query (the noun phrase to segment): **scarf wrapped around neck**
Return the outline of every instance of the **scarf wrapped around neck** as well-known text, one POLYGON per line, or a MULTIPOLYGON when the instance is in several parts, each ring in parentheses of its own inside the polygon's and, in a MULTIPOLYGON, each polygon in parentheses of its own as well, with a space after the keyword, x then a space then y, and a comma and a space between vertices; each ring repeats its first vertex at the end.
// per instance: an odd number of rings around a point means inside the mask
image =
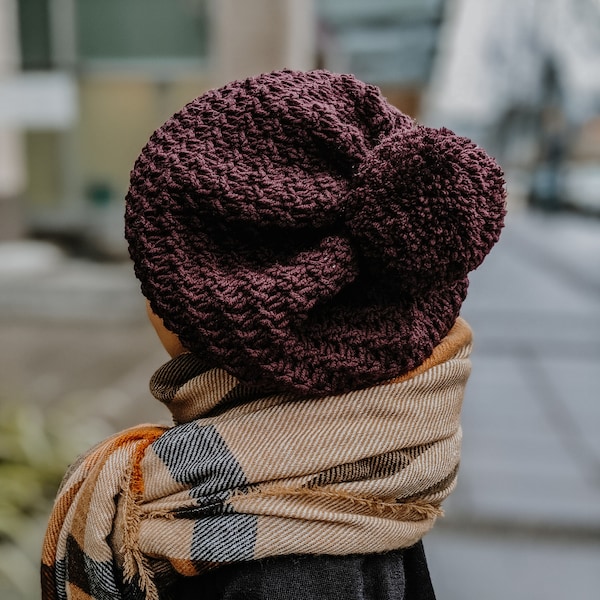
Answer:
POLYGON ((286 394, 264 396, 220 369, 208 369, 192 354, 181 355, 160 368, 150 381, 153 394, 170 408, 176 424, 172 427, 145 425, 131 428, 100 443, 72 466, 61 486, 48 526, 42 556, 43 599, 158 599, 175 576, 193 576, 225 564, 287 554, 348 554, 381 552, 413 545, 430 530, 441 511, 440 505, 455 487, 461 444, 460 413, 464 389, 470 370, 471 329, 461 318, 424 363, 404 376, 373 387, 327 397, 297 398, 286 394))

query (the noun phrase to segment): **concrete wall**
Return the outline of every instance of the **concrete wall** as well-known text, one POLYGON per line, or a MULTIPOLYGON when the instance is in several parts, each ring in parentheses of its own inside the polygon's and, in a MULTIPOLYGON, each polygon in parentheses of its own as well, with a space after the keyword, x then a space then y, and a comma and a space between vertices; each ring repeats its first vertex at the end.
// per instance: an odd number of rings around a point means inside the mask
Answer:
POLYGON ((217 84, 285 67, 300 69, 309 69, 315 67, 315 24, 313 0, 254 0, 250 3, 246 0, 213 0, 212 7, 215 26, 213 39, 214 57, 214 71, 217 84))
MULTIPOLYGON (((0 125, 0 241, 17 237, 22 233, 23 225, 20 213, 20 205, 18 200, 23 190, 25 176, 24 167, 23 141, 20 132, 5 125, 0 125)), ((9 77, 17 70, 19 58, 17 30, 17 7, 16 0, 0 0, 0 94, 3 80, 9 77)))

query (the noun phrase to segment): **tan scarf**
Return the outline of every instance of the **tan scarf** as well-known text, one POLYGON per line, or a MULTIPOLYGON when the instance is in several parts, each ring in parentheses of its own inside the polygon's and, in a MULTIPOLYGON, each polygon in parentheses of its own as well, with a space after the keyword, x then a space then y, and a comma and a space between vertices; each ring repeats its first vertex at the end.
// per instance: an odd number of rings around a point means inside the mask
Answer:
POLYGON ((461 432, 459 418, 464 389, 470 370, 471 330, 460 318, 422 366, 400 378, 373 387, 322 398, 296 398, 285 395, 262 396, 220 369, 206 370, 191 353, 180 356, 158 370, 151 383, 154 394, 168 405, 177 423, 174 427, 139 426, 107 439, 79 460, 66 476, 51 516, 43 550, 42 579, 44 599, 160 598, 159 590, 176 574, 192 576, 223 564, 285 554, 338 554, 371 553, 412 546, 433 526, 442 502, 454 488, 460 454, 461 432))

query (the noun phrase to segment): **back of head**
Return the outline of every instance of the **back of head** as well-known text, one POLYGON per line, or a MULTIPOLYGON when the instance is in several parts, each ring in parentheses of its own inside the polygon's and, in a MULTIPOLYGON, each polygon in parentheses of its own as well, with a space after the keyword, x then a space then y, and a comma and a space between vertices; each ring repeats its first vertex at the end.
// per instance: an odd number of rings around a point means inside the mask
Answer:
POLYGON ((229 84, 193 100, 152 135, 133 168, 126 210, 126 235, 138 278, 153 310, 190 350, 212 367, 221 367, 245 382, 269 390, 321 395, 369 386, 407 372, 422 363, 454 324, 467 291, 468 273, 481 263, 500 235, 505 211, 505 192, 501 169, 481 148, 447 130, 422 127, 386 102, 379 90, 352 77, 323 71, 299 72, 284 70, 229 84))

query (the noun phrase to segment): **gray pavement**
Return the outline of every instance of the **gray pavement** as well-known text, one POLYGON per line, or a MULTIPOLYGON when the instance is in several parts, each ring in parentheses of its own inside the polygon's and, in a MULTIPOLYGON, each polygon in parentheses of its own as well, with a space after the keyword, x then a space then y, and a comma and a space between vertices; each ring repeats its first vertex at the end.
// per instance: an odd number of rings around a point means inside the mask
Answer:
MULTIPOLYGON (((424 540, 439 600, 600 598, 600 292, 600 220, 568 215, 545 216, 522 213, 511 215, 501 241, 471 280, 470 294, 462 312, 474 329, 473 373, 468 386, 463 412, 464 448, 458 488, 446 505, 446 516, 424 540)), ((147 379, 166 357, 145 320, 143 303, 129 265, 95 265, 56 258, 51 265, 17 272, 0 268, 0 394, 49 408, 66 401, 83 406, 82 418, 102 417, 114 430, 143 421, 168 421, 168 414, 147 392, 147 379)))
POLYGON ((464 447, 458 488, 446 505, 446 516, 425 540, 432 574, 440 600, 462 600, 600 598, 600 352, 600 221, 573 216, 516 215, 510 217, 501 242, 471 279, 470 293, 462 313, 475 329, 473 371, 466 394, 463 413, 464 447))

